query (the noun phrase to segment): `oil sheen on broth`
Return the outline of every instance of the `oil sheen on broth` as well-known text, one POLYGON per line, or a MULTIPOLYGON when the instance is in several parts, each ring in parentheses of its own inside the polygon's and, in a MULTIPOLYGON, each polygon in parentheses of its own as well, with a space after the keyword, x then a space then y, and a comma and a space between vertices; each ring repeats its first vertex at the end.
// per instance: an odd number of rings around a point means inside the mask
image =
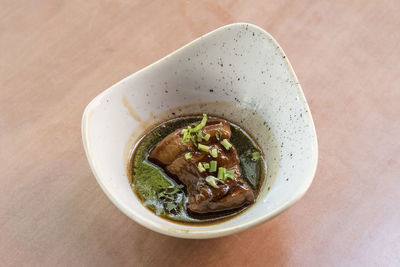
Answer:
MULTIPOLYGON (((166 141, 170 145, 169 139, 179 128, 186 129, 188 125, 193 128, 202 121, 202 116, 186 116, 166 121, 154 128, 141 138, 135 145, 130 162, 131 166, 132 189, 145 206, 156 214, 166 219, 181 223, 198 224, 225 220, 239 213, 252 204, 242 199, 246 197, 255 200, 259 190, 266 176, 264 160, 255 141, 239 126, 225 120, 214 117, 208 118, 207 124, 225 123, 230 131, 230 138, 228 142, 234 147, 228 150, 220 144, 215 146, 221 155, 214 159, 211 149, 209 154, 197 151, 199 144, 204 143, 212 148, 211 139, 218 138, 218 132, 209 140, 205 141, 211 135, 201 137, 198 131, 191 136, 191 140, 185 144, 189 150, 179 155, 181 163, 186 164, 185 160, 192 161, 199 156, 204 164, 196 165, 197 170, 192 166, 192 173, 196 172, 203 177, 199 183, 191 184, 192 179, 197 179, 191 175, 189 166, 179 165, 178 159, 168 166, 153 156, 160 148, 161 141, 166 141), (237 153, 236 158, 240 176, 232 178, 233 171, 218 167, 217 171, 211 172, 209 164, 213 161, 223 162, 225 154, 225 160, 229 160, 229 153, 237 153), (226 194, 225 190, 236 190, 234 194, 235 199, 231 196, 205 204, 200 200, 205 195, 214 193, 213 199, 218 199, 218 195, 226 194), (244 203, 228 209, 222 202, 226 199, 234 203, 244 203), (177 167, 186 172, 177 173, 177 167), (252 191, 238 196, 244 190, 252 191), (220 177, 220 171, 225 172, 220 177), (192 192, 198 192, 197 196, 192 192)), ((213 125, 204 127, 203 131, 212 130, 213 125)), ((180 141, 183 137, 179 129, 180 141)), ((216 141, 214 142, 223 143, 223 139, 216 141)), ((167 153, 171 150, 168 146, 167 153)))

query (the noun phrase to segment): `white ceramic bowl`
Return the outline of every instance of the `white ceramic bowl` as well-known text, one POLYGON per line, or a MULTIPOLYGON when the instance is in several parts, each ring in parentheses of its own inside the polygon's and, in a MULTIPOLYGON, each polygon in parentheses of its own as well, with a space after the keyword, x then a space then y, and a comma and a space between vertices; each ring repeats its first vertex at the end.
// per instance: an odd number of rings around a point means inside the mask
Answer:
POLYGON ((92 100, 85 110, 82 121, 82 138, 89 163, 98 182, 105 193, 122 212, 140 224, 152 230, 168 235, 186 238, 211 238, 235 233, 261 223, 282 212, 303 196, 312 182, 317 167, 317 139, 311 114, 299 83, 289 62, 279 45, 266 31, 254 25, 243 23, 236 23, 219 28, 197 39, 158 61, 113 85, 92 100), (268 166, 268 178, 260 193, 256 202, 242 214, 224 222, 205 226, 197 226, 177 224, 159 217, 144 207, 132 191, 128 180, 127 169, 129 153, 133 145, 151 126, 168 118, 191 113, 205 113, 218 115, 237 123, 249 131, 256 139, 263 150, 268 166))

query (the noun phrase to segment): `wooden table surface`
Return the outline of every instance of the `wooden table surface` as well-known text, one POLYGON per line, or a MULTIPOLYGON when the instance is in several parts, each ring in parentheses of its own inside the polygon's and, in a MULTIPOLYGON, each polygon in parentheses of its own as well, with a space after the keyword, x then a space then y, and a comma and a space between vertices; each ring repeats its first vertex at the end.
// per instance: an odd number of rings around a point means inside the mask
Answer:
POLYGON ((124 1, 0 0, 0 266, 7 266, 321 266, 400 266, 400 1, 251 1, 124 1), (211 240, 185 240, 164 236, 143 228, 120 212, 108 199, 97 184, 88 165, 81 142, 80 123, 84 108, 92 98, 119 80, 164 56, 197 37, 223 25, 241 21, 254 23, 269 31, 285 50, 301 82, 315 121, 319 143, 319 163, 315 179, 309 191, 301 201, 273 220, 239 234, 211 240))

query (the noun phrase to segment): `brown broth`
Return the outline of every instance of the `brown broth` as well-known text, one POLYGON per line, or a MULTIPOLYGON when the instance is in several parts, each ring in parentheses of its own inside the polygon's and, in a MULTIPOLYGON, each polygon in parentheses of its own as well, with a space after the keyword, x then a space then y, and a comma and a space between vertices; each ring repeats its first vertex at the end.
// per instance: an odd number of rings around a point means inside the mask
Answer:
MULTIPOLYGON (((184 188, 180 189, 177 193, 173 194, 174 200, 160 198, 161 192, 168 194, 168 191, 173 191, 180 183, 179 179, 166 172, 155 162, 150 161, 148 156, 159 141, 175 130, 201 120, 201 116, 185 116, 165 121, 152 129, 146 134, 135 144, 130 161, 130 179, 133 191, 146 207, 159 216, 177 223, 192 224, 198 225, 200 224, 220 222, 230 218, 240 213, 249 207, 249 205, 223 211, 201 214, 192 212, 185 207, 188 200, 187 193, 184 188), (170 203, 177 208, 172 209, 172 212, 168 212, 170 203)), ((230 141, 236 148, 240 160, 241 178, 246 181, 250 185, 256 196, 265 180, 266 175, 264 158, 261 156, 258 161, 251 160, 251 153, 255 151, 261 151, 259 147, 250 135, 242 128, 230 122, 232 135, 230 141)), ((170 195, 164 195, 170 198, 170 195)))

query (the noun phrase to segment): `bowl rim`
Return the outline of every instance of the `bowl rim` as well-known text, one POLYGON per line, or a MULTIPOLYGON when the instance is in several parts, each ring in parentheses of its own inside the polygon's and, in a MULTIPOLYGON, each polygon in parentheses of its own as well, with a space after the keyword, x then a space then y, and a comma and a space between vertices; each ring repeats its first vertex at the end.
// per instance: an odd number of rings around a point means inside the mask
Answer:
MULTIPOLYGON (((115 206, 127 216, 141 225, 149 229, 162 234, 175 237, 191 239, 202 239, 220 237, 240 232, 249 228, 260 224, 275 217, 287 209, 301 199, 310 187, 316 172, 318 160, 318 144, 315 126, 308 104, 301 86, 290 62, 279 44, 267 31, 256 25, 244 22, 239 22, 222 26, 203 35, 177 49, 166 56, 156 61, 119 81, 102 92, 92 99, 85 108, 82 118, 81 127, 82 140, 85 152, 91 169, 98 183, 103 191, 115 206), (94 162, 89 145, 88 127, 88 123, 90 111, 98 105, 98 100, 100 99, 115 87, 120 84, 144 71, 146 71, 164 60, 177 54, 181 51, 202 39, 217 32, 225 30, 231 27, 239 27, 246 26, 255 28, 265 34, 276 47, 281 55, 285 57, 288 69, 289 75, 292 75, 293 79, 296 83, 298 91, 298 97, 303 101, 300 101, 303 105, 308 114, 311 124, 314 138, 313 139, 315 150, 315 159, 312 165, 312 170, 288 201, 276 208, 272 212, 257 217, 241 224, 222 229, 209 229, 201 231, 193 229, 186 230, 164 227, 148 218, 132 212, 115 198, 103 183, 94 162)), ((200 229, 206 229, 201 226, 194 226, 200 229)))

